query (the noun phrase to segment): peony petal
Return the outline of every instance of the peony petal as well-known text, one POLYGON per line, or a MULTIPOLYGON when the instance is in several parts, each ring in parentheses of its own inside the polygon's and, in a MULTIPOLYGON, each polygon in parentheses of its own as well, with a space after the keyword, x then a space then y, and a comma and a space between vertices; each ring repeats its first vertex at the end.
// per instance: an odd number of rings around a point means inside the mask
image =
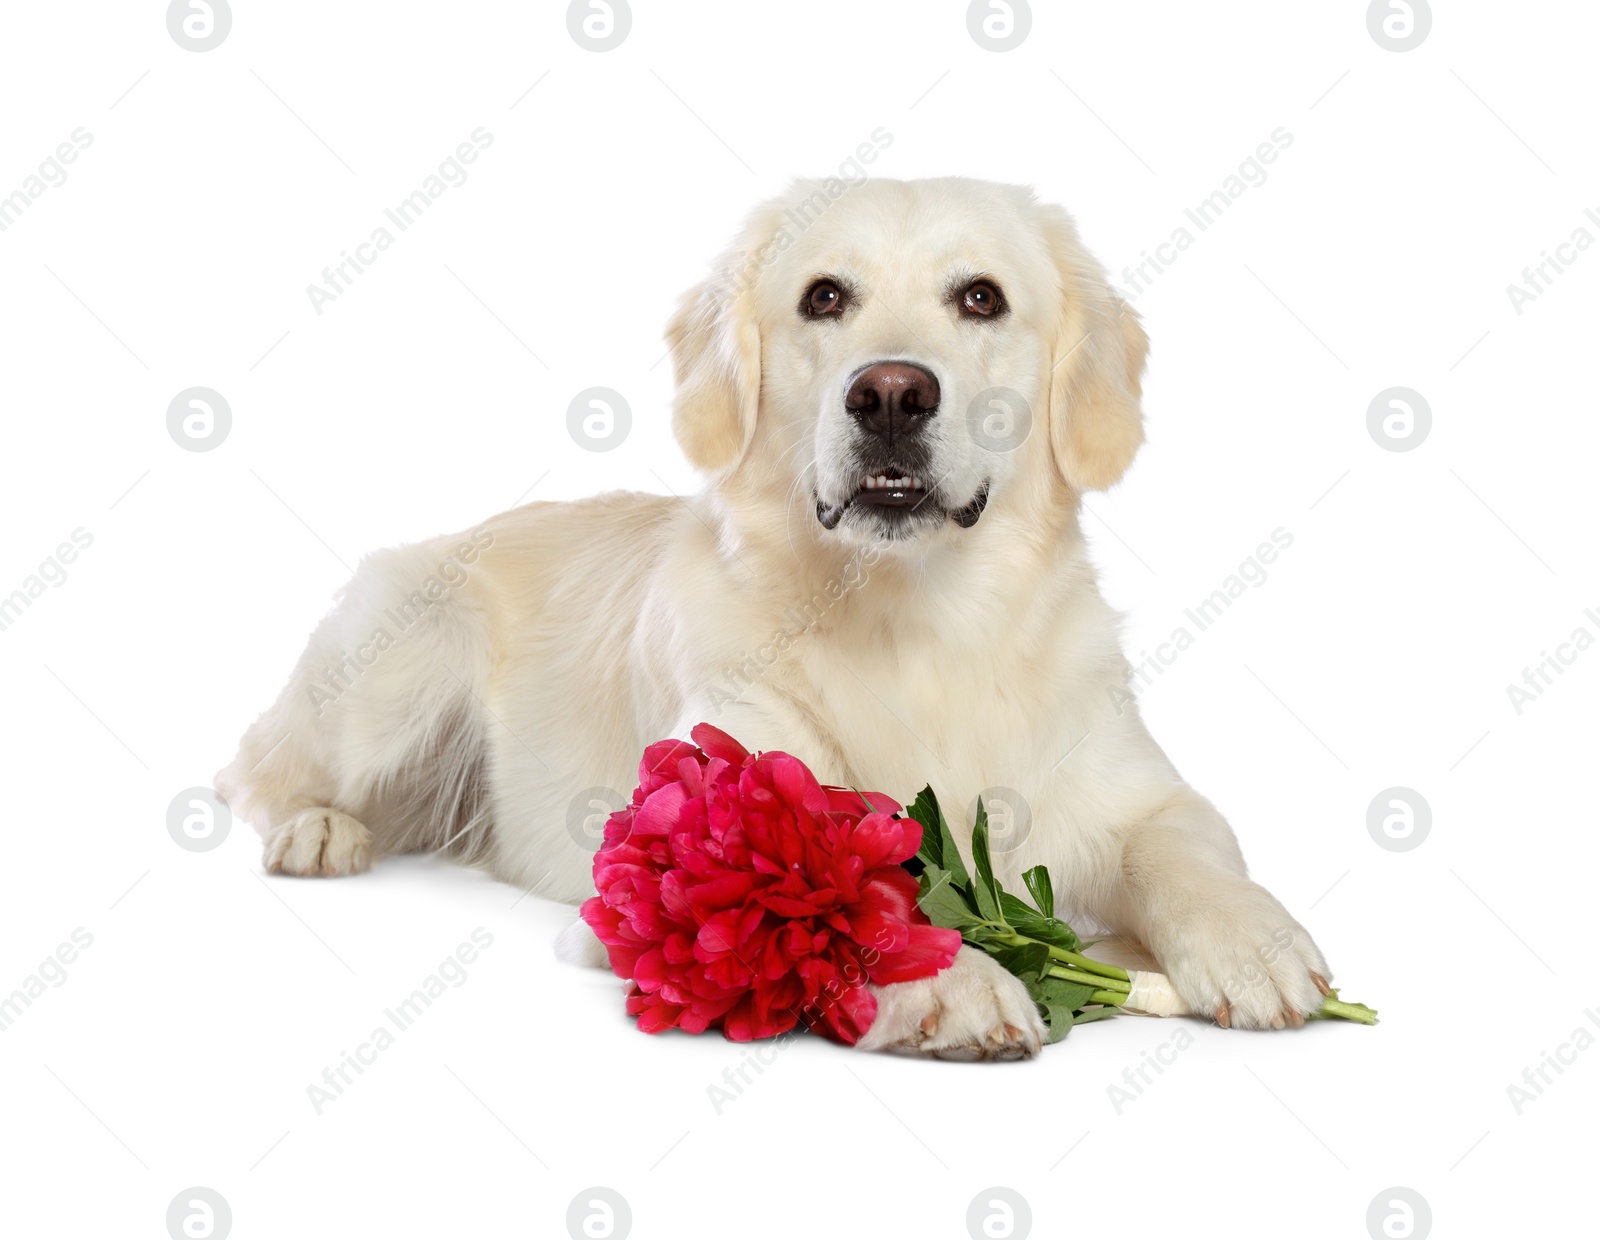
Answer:
POLYGON ((759 762, 764 763, 770 761, 771 777, 774 791, 786 803, 792 806, 802 807, 813 814, 824 814, 828 807, 828 800, 820 785, 808 768, 797 759, 787 754, 770 753, 763 754, 759 762))
POLYGON ((736 1042, 751 1041, 754 1037, 754 1004, 752 996, 746 994, 724 1017, 722 1026, 725 1037, 736 1042))
POLYGON ((883 985, 925 978, 951 966, 961 945, 960 931, 929 925, 912 925, 909 930, 906 946, 897 952, 868 955, 865 960, 869 978, 874 984, 883 985))
POLYGON ((669 870, 662 876, 659 886, 659 894, 662 906, 667 912, 681 921, 694 920, 694 910, 684 871, 679 870, 669 870))
POLYGON ((904 820, 895 819, 882 814, 873 814, 862 817, 849 836, 850 849, 866 868, 874 868, 887 863, 896 865, 915 854, 920 844, 920 825, 915 840, 909 842, 904 820))
POLYGON ((736 923, 738 910, 728 910, 709 919, 701 928, 696 938, 695 949, 696 960, 708 962, 733 951, 737 941, 736 923))
POLYGON ((904 950, 909 943, 911 927, 904 916, 879 904, 865 903, 852 908, 849 915, 849 936, 861 947, 872 952, 891 954, 904 950))
POLYGON ((621 944, 606 944, 610 967, 616 976, 625 979, 631 979, 638 958, 642 949, 621 944))
POLYGON ((633 982, 646 993, 660 990, 666 980, 666 961, 661 949, 651 949, 640 956, 634 966, 631 974, 633 982))
POLYGON ((918 880, 898 864, 877 868, 869 874, 861 889, 861 899, 879 901, 900 911, 909 920, 926 920, 916 905, 918 880))
POLYGON ((877 1013, 877 999, 865 986, 851 988, 843 994, 836 1005, 838 1016, 834 1023, 841 1040, 853 1046, 870 1028, 877 1013))
POLYGON ((703 914, 709 914, 736 905, 741 905, 756 887, 756 877, 750 873, 724 872, 687 888, 687 895, 696 910, 703 914))
POLYGON ((663 956, 669 964, 681 965, 690 963, 694 960, 693 949, 693 937, 681 931, 677 931, 668 935, 662 945, 663 956))
POLYGON ((870 813, 897 814, 903 812, 903 807, 883 793, 859 791, 855 789, 824 785, 823 790, 827 797, 829 813, 841 813, 853 819, 870 813))
POLYGON ((683 1009, 675 1005, 662 1003, 648 1005, 638 1013, 638 1028, 643 1032, 652 1034, 662 1032, 677 1027, 682 1014, 683 1009))
POLYGON ((726 733, 710 724, 703 722, 691 729, 691 736, 695 742, 710 757, 723 759, 736 767, 742 765, 751 755, 741 744, 726 733))
POLYGON ((603 926, 609 926, 613 915, 603 899, 597 895, 589 898, 580 906, 580 916, 590 927, 598 932, 603 926))
POLYGON ((749 858, 749 864, 759 873, 772 876, 782 876, 786 874, 784 867, 779 863, 758 852, 751 852, 749 858))
POLYGON ((744 942, 753 936, 766 917, 763 907, 758 902, 751 902, 740 913, 737 924, 737 936, 740 942, 744 942))
POLYGON ((637 812, 634 822, 634 833, 648 835, 667 835, 676 827, 687 798, 687 794, 681 783, 674 782, 662 786, 650 794, 637 812))
POLYGON ((682 757, 677 764, 678 780, 684 785, 687 795, 691 797, 699 797, 704 795, 704 767, 698 757, 682 757))
MULTIPOLYGON (((694 746, 681 740, 672 739, 657 742, 647 747, 641 759, 638 775, 640 787, 648 793, 677 778, 678 761, 687 757, 700 761, 704 758, 694 746)), ((636 794, 636 804, 643 799, 636 794)))
POLYGON ((784 895, 764 893, 756 897, 761 904, 777 915, 788 918, 805 918, 815 915, 818 911, 815 905, 803 899, 784 895))

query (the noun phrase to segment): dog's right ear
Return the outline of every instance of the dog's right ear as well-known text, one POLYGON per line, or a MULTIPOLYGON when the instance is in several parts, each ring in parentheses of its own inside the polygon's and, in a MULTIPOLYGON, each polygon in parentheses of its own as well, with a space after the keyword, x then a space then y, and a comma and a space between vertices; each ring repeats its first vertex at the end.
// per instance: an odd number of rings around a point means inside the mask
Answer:
POLYGON ((737 244, 719 262, 712 276, 685 295, 665 332, 674 360, 676 388, 673 410, 673 431, 690 463, 705 472, 722 473, 739 462, 754 435, 761 384, 761 340, 755 288, 763 267, 774 255, 777 212, 772 203, 756 210, 737 244))

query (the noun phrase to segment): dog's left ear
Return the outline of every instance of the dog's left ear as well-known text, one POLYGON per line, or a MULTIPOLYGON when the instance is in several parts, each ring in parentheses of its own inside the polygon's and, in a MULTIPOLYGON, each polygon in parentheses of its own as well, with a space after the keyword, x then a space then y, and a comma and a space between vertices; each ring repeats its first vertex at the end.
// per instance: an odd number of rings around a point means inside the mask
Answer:
POLYGON ((728 470, 741 459, 754 434, 761 386, 761 340, 755 288, 762 267, 772 259, 777 211, 770 202, 754 211, 737 242, 718 262, 710 278, 685 294, 665 333, 673 356, 677 388, 673 408, 673 430, 686 456, 696 468, 715 474, 728 470))
POLYGON ((1068 484, 1078 492, 1108 488, 1124 476, 1144 438, 1140 384, 1149 343, 1136 311, 1111 290, 1105 272, 1083 247, 1070 217, 1060 208, 1040 207, 1042 222, 1060 284, 1059 325, 1052 346, 1048 420, 1051 446, 1057 466, 1068 484))

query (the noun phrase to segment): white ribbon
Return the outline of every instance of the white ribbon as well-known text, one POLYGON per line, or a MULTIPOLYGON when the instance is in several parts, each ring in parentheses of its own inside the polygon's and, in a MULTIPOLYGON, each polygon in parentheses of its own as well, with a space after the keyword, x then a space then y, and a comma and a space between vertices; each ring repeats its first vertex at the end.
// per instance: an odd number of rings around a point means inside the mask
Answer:
POLYGON ((1131 991, 1121 1010, 1141 1014, 1163 1017, 1189 1014, 1189 1009, 1174 989, 1166 975, 1156 972, 1129 971, 1131 991))

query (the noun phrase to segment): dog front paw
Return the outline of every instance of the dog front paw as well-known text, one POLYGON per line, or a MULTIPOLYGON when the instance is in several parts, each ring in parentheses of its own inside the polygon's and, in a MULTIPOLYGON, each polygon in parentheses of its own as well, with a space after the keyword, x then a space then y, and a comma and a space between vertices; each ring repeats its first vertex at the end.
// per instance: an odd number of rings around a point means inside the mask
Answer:
POLYGON ((1024 1059, 1039 1053, 1047 1033, 1024 984, 980 950, 963 945, 952 965, 929 978, 873 988, 879 1006, 872 1026, 857 1045, 863 1050, 881 1050, 963 1061, 1024 1059))
POLYGON ((1158 953, 1165 973, 1193 1013, 1213 1017, 1220 1026, 1249 1029, 1279 1029, 1298 1026, 1320 1009, 1330 975, 1327 963, 1307 932, 1270 893, 1245 879, 1212 894, 1198 910, 1167 930, 1158 953))
POLYGON ((265 841, 263 861, 268 873, 301 876, 345 876, 365 871, 371 865, 372 839, 370 831, 356 819, 335 809, 320 807, 302 811, 270 831, 265 841))

